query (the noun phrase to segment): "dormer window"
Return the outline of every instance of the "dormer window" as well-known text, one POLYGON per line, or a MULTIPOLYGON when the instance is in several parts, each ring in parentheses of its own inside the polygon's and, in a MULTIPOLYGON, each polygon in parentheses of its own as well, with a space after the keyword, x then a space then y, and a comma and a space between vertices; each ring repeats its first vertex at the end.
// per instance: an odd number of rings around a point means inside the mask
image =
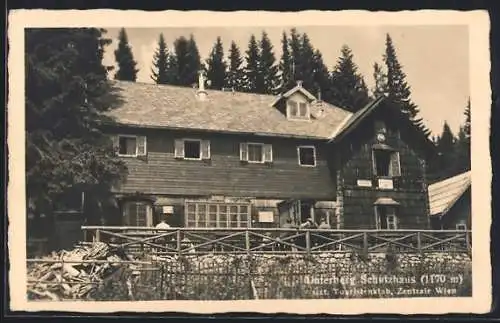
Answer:
POLYGON ((309 118, 309 104, 306 102, 301 102, 290 99, 287 102, 287 115, 289 119, 304 119, 308 120, 309 118))

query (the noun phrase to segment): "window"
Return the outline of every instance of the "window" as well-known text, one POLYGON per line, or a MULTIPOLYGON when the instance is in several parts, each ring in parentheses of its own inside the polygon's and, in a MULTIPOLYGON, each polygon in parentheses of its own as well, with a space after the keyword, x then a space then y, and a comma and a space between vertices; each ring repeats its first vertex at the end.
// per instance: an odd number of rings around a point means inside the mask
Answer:
POLYGON ((382 230, 396 230, 398 226, 397 220, 396 211, 395 207, 391 206, 378 206, 375 208, 376 224, 376 228, 382 230))
POLYGON ((308 117, 307 116, 307 104, 304 102, 300 102, 299 105, 299 117, 304 118, 308 117))
POLYGON ((298 102, 291 99, 287 101, 287 112, 288 118, 299 119, 309 119, 309 104, 306 102, 298 102))
POLYGON ((377 134, 382 133, 386 133, 387 131, 386 125, 384 121, 378 120, 376 121, 375 122, 375 133, 377 134))
POLYGON ((385 149, 373 149, 373 171, 375 176, 382 177, 394 177, 401 176, 400 161, 399 152, 394 151, 385 149))
POLYGON ((138 226, 142 227, 147 226, 152 226, 152 214, 149 205, 144 202, 126 202, 124 205, 123 215, 124 217, 123 221, 125 226, 138 226))
POLYGON ((313 146, 298 146, 298 151, 299 165, 304 166, 316 166, 316 160, 315 147, 313 146))
POLYGON ((210 140, 188 139, 175 139, 175 151, 174 153, 176 158, 191 160, 195 160, 210 159, 210 140))
POLYGON ((184 143, 184 158, 195 159, 200 159, 201 157, 201 145, 200 141, 189 140, 185 140, 184 143))
POLYGON ((256 143, 240 143, 240 160, 245 161, 251 163, 261 163, 272 162, 273 158, 272 145, 268 144, 256 143))
POLYGON ((456 230, 465 230, 463 231, 467 230, 467 225, 463 223, 458 223, 460 224, 456 224, 456 230))
POLYGON ((220 228, 233 227, 237 228, 249 226, 250 213, 250 205, 246 204, 229 204, 213 202, 200 202, 195 201, 191 202, 186 202, 186 227, 216 227, 220 228))
POLYGON ((122 135, 118 135, 115 139, 114 145, 118 147, 118 156, 129 156, 133 157, 138 156, 142 156, 146 155, 146 136, 122 135))

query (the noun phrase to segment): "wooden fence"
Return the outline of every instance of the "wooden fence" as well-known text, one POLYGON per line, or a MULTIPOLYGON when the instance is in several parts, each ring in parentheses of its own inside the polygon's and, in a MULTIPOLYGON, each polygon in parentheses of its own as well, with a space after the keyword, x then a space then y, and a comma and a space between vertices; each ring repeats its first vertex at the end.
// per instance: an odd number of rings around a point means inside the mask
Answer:
POLYGON ((243 228, 179 228, 159 229, 147 227, 87 226, 83 226, 86 242, 101 241, 123 248, 131 253, 143 253, 161 255, 224 254, 245 254, 249 255, 270 254, 291 254, 346 253, 360 253, 385 252, 389 248, 399 253, 421 253, 441 251, 462 253, 471 251, 471 231, 459 230, 347 230, 293 229, 243 228))

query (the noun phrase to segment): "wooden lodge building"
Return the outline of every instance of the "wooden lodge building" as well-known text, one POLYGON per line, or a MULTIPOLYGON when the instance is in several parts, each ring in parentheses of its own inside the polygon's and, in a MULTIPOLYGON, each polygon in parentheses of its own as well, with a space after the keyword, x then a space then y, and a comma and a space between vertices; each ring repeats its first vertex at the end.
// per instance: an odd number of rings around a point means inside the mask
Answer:
POLYGON ((432 229, 459 230, 468 230, 472 229, 471 216, 471 170, 434 183, 428 187, 429 194, 430 216, 432 229))
POLYGON ((430 229, 428 193, 424 163, 434 154, 434 145, 426 138, 392 105, 383 97, 375 100, 354 114, 320 100, 301 86, 301 82, 287 92, 277 96, 225 91, 205 90, 202 76, 198 88, 194 88, 116 81, 115 86, 120 89, 125 104, 109 113, 118 123, 105 129, 113 137, 118 153, 126 162, 129 172, 125 182, 115 189, 120 211, 106 219, 106 225, 155 226, 161 216, 165 216, 172 227, 281 227, 288 217, 298 224, 311 217, 317 222, 324 218, 333 229, 430 229))

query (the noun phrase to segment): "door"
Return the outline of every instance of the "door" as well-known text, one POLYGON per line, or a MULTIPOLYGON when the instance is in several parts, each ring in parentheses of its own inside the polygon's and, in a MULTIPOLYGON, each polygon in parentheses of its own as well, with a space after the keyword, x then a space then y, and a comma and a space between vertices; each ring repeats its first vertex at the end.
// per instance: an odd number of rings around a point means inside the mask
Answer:
POLYGON ((280 219, 280 227, 284 224, 287 218, 291 218, 291 223, 296 226, 300 225, 301 217, 301 200, 286 200, 279 203, 278 208, 280 219))

